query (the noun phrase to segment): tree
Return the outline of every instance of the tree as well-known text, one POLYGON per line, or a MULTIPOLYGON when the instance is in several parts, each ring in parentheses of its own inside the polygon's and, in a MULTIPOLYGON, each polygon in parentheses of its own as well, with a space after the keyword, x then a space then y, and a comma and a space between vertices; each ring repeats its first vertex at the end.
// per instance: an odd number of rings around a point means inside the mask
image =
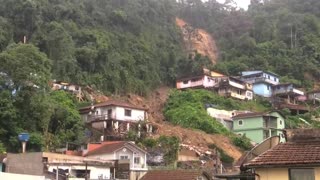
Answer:
POLYGON ((28 44, 16 44, 11 46, 5 51, 0 54, 0 65, 1 63, 0 72, 4 74, 12 81, 14 89, 17 91, 21 90, 21 88, 29 87, 33 87, 41 89, 42 88, 46 88, 51 75, 50 73, 51 65, 50 61, 45 54, 40 52, 35 46, 28 44))

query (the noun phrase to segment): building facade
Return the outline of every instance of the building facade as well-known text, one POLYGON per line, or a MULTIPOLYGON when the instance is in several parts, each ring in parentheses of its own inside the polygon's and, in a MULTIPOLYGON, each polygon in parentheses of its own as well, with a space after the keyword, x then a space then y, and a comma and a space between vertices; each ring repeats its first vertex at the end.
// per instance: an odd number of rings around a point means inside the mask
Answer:
POLYGON ((271 97, 272 95, 272 86, 275 85, 279 84, 279 76, 275 74, 270 72, 258 71, 244 71, 243 73, 242 71, 242 75, 241 79, 246 82, 251 83, 253 86, 253 90, 254 94, 264 97, 271 97))
POLYGON ((247 83, 236 78, 229 77, 227 78, 223 78, 220 82, 217 88, 216 88, 219 95, 227 97, 229 97, 241 100, 251 100, 253 99, 253 95, 252 86, 250 83, 247 83))
POLYGON ((276 111, 272 111, 274 112, 262 113, 250 113, 240 114, 236 116, 233 117, 233 130, 236 134, 243 135, 244 135, 256 143, 260 143, 264 140, 272 136, 274 136, 281 135, 283 130, 285 127, 285 120, 283 116, 279 113, 276 111))
POLYGON ((126 102, 118 101, 108 101, 103 103, 97 104, 79 109, 81 117, 87 125, 95 130, 95 132, 99 131, 105 140, 105 137, 112 136, 120 136, 128 133, 130 130, 137 131, 139 134, 141 129, 146 129, 147 132, 152 132, 152 126, 146 123, 144 123, 146 127, 141 127, 140 122, 147 120, 147 109, 142 107, 135 106, 126 102))
POLYGON ((119 141, 112 141, 108 142, 103 142, 99 144, 89 144, 87 151, 84 152, 84 156, 92 159, 107 160, 111 160, 116 161, 121 164, 129 164, 129 170, 126 175, 125 171, 122 178, 139 179, 146 173, 148 169, 147 164, 147 152, 137 146, 133 142, 119 141))

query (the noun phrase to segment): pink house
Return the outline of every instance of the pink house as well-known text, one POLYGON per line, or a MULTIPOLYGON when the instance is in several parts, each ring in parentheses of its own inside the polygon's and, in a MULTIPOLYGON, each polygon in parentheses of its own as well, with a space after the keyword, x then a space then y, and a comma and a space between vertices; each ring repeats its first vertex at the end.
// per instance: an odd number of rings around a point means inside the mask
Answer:
POLYGON ((209 72, 204 72, 204 74, 196 76, 188 77, 179 79, 176 81, 176 85, 177 89, 197 88, 212 88, 217 86, 223 77, 225 77, 224 75, 213 71, 209 72))

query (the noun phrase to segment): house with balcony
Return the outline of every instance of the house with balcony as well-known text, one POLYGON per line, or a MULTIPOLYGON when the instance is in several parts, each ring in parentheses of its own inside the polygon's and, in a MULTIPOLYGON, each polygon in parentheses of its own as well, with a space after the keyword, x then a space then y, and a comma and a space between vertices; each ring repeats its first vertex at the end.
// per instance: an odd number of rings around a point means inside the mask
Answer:
POLYGON ((187 77, 178 79, 176 82, 176 88, 181 90, 191 88, 213 88, 217 86, 223 77, 225 77, 224 75, 217 72, 206 70, 205 69, 202 75, 194 76, 187 77))
POLYGON ((244 135, 256 143, 260 143, 264 140, 270 137, 274 136, 281 135, 283 130, 285 127, 285 119, 283 115, 276 111, 270 111, 272 112, 262 113, 249 113, 239 114, 235 116, 233 116, 233 129, 234 133, 241 135, 244 135))
POLYGON ((279 84, 279 77, 277 74, 269 72, 259 71, 245 71, 243 72, 242 73, 241 80, 242 80, 253 85, 253 90, 254 94, 264 97, 271 97, 272 95, 272 86, 275 85, 279 84))
POLYGON ((85 107, 79 109, 81 117, 88 126, 102 133, 103 140, 106 140, 106 137, 111 136, 120 136, 125 135, 128 131, 133 130, 138 131, 139 134, 141 129, 146 129, 147 133, 152 131, 152 126, 147 123, 143 124, 147 127, 143 127, 139 124, 147 119, 147 109, 143 107, 135 106, 131 104, 126 102, 113 100, 109 100, 109 101, 85 107))
POLYGON ((285 109, 285 108, 289 109, 292 113, 293 114, 298 114, 307 112, 310 110, 303 103, 306 99, 304 92, 294 87, 294 85, 290 83, 286 83, 288 84, 282 84, 274 85, 272 88, 272 96, 271 101, 273 106, 277 109, 285 109))
POLYGON ((144 175, 145 175, 148 170, 147 163, 147 152, 131 142, 125 141, 108 141, 95 144, 88 144, 87 149, 82 156, 92 159, 105 160, 111 161, 109 160, 115 161, 118 167, 121 174, 117 174, 117 171, 115 175, 118 179, 140 179, 144 175))
POLYGON ((229 97, 241 100, 252 100, 253 98, 252 84, 248 83, 245 82, 236 78, 230 77, 224 77, 223 79, 222 77, 216 89, 219 95, 227 97, 229 97))

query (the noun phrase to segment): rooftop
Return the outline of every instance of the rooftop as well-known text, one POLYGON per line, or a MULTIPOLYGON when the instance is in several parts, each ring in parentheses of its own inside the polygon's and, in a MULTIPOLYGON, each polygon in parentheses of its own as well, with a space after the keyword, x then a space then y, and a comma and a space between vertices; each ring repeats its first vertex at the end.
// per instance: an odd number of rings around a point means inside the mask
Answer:
POLYGON ((149 171, 143 176, 141 180, 197 180, 199 176, 201 176, 203 175, 209 179, 211 179, 209 175, 206 173, 201 171, 193 170, 152 170, 154 171, 149 171))
MULTIPOLYGON (((147 110, 147 108, 142 107, 133 105, 133 104, 127 102, 116 100, 111 100, 101 103, 93 105, 94 108, 100 107, 113 106, 118 106, 127 108, 143 110, 147 110)), ((86 111, 91 109, 93 107, 91 106, 88 106, 78 109, 83 112, 87 112, 86 111)))
POLYGON ((247 118, 257 117, 266 116, 274 116, 269 113, 276 112, 278 112, 282 117, 283 115, 277 111, 272 111, 270 112, 255 112, 245 113, 239 114, 235 116, 231 117, 234 119, 247 118))
POLYGON ((292 167, 305 166, 303 167, 312 166, 320 166, 320 129, 300 129, 296 130, 286 130, 286 135, 288 142, 280 144, 270 149, 264 153, 255 158, 248 163, 244 164, 244 166, 249 167, 292 167))
POLYGON ((138 147, 134 144, 130 142, 124 141, 110 141, 106 142, 103 142, 100 146, 96 147, 93 149, 88 151, 84 156, 96 155, 112 153, 117 150, 123 147, 125 147, 129 149, 133 148, 138 149, 141 151, 145 152, 144 150, 138 147))

